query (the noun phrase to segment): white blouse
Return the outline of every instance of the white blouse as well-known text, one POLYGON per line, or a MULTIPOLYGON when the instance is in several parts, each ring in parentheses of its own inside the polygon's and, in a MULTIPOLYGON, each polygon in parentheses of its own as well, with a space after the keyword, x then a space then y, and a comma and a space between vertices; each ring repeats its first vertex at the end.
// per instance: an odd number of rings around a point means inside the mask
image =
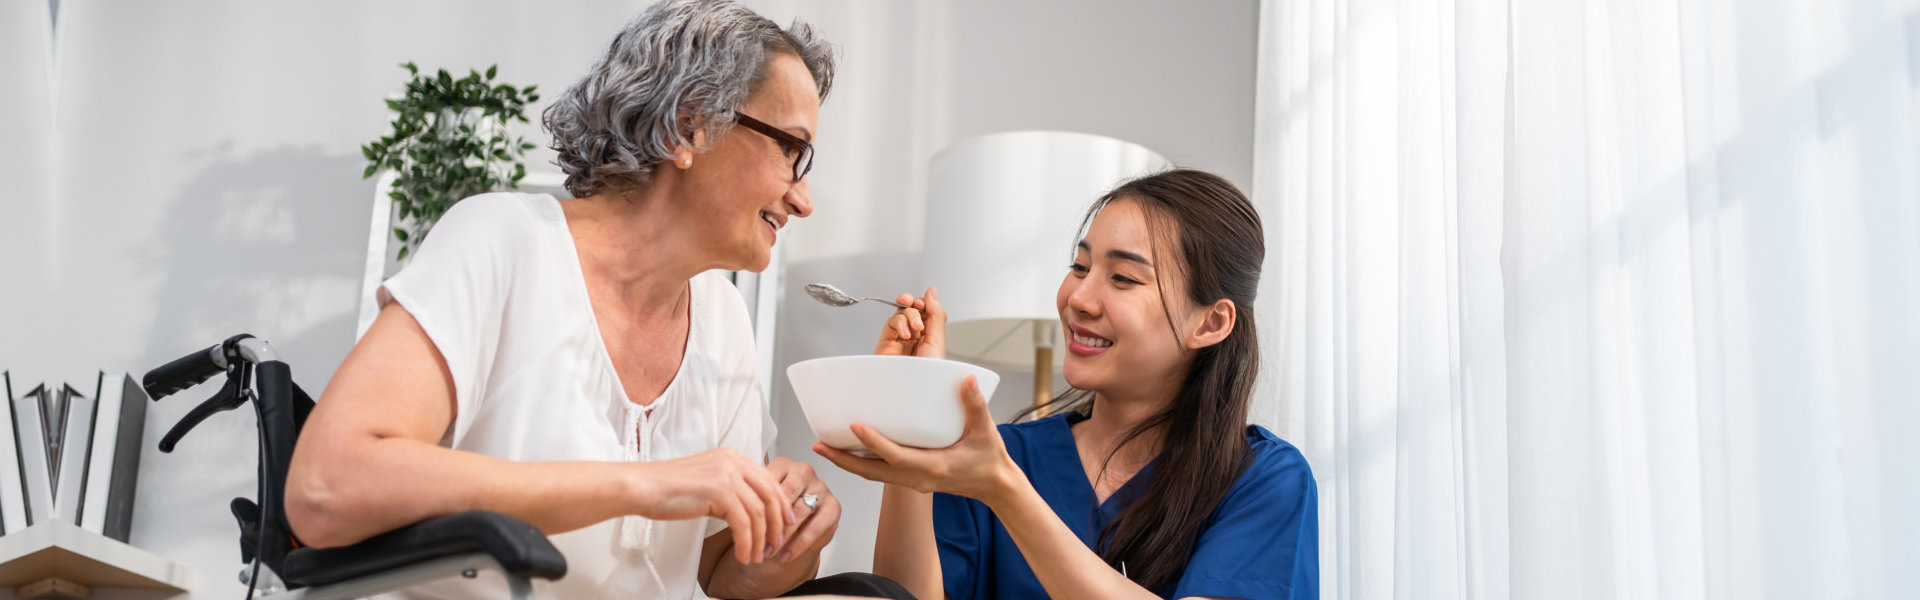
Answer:
MULTIPOLYGON (((464 199, 442 216, 409 265, 380 289, 381 303, 398 301, 423 328, 447 363, 455 388, 457 413, 441 444, 452 448, 517 461, 650 461, 684 457, 726 445, 747 457, 762 458, 772 444, 775 428, 762 401, 754 373, 754 339, 744 300, 719 271, 691 279, 690 325, 683 360, 667 389, 646 408, 628 399, 602 339, 586 291, 583 272, 559 202, 549 195, 495 193, 464 199)), ((705 598, 696 579, 703 540, 726 527, 715 518, 658 522, 631 515, 551 537, 568 561, 568 573, 558 582, 535 584, 542 598, 705 598)), ((398 598, 506 598, 508 590, 500 576, 483 576, 474 580, 451 580, 408 591, 398 598)))

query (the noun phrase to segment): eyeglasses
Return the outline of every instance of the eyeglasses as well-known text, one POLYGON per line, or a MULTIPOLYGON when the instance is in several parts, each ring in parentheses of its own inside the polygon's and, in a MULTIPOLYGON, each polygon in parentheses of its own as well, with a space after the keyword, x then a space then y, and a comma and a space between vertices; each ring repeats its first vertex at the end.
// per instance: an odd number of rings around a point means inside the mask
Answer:
POLYGON ((809 142, 780 129, 739 112, 735 110, 734 115, 738 124, 771 138, 779 144, 785 154, 793 158, 792 170, 793 174, 793 181, 797 182, 810 172, 814 153, 814 148, 809 142))

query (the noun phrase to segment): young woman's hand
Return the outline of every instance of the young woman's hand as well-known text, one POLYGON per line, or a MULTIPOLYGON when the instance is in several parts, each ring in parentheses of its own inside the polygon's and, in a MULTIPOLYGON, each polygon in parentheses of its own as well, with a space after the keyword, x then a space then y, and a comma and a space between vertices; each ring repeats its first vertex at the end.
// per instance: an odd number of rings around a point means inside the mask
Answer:
POLYGON ((989 411, 987 398, 982 395, 974 377, 967 377, 960 390, 966 421, 962 437, 954 445, 940 449, 920 449, 898 445, 862 422, 849 427, 875 458, 862 458, 819 442, 812 447, 814 451, 844 469, 867 479, 911 488, 923 492, 940 492, 975 498, 991 505, 1024 480, 1024 474, 1008 455, 989 411))
POLYGON ((885 323, 875 349, 875 354, 916 356, 934 358, 945 358, 945 329, 947 316, 938 299, 937 289, 929 287, 924 297, 916 299, 909 294, 900 294, 894 302, 910 307, 897 310, 885 323))

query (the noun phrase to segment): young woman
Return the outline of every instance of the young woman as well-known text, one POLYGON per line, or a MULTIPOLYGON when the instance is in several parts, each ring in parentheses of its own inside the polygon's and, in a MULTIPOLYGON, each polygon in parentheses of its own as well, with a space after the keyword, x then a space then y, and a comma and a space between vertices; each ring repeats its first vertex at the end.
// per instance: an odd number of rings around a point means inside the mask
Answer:
MULTIPOLYGON (((1178 169, 1125 183, 1092 205, 1055 301, 1069 342, 1063 373, 1074 389, 1051 402, 1058 415, 994 428, 985 399, 970 378, 959 392, 969 418, 962 440, 945 449, 899 447, 862 423, 851 429, 876 456, 863 459, 818 443, 813 450, 851 472, 886 483, 873 572, 899 581, 922 600, 1014 598, 1312 598, 1318 596, 1316 493, 1311 471, 1297 448, 1246 420, 1259 357, 1252 310, 1264 247, 1258 215, 1241 192, 1216 175, 1178 169)), ((931 288, 923 298, 901 297, 912 306, 889 317, 877 353, 943 357, 945 313, 931 288)))

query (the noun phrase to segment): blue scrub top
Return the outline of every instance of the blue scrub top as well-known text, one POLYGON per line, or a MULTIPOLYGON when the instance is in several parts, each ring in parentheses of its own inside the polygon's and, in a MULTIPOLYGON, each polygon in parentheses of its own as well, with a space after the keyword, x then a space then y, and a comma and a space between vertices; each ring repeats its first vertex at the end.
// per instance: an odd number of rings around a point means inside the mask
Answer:
MULTIPOLYGON (((1204 524, 1191 559, 1175 583, 1154 592, 1165 598, 1201 596, 1255 600, 1315 598, 1319 596, 1316 486, 1304 457, 1295 447, 1260 426, 1247 427, 1252 462, 1204 524)), ((1009 453, 1056 515, 1091 548, 1099 533, 1126 507, 1144 495, 1154 466, 1150 464, 1097 507, 1069 427, 1087 417, 1073 412, 1025 423, 998 426, 1009 453)), ((982 502, 959 496, 935 494, 933 516, 946 592, 952 600, 1046 598, 1047 594, 999 519, 982 502)))

